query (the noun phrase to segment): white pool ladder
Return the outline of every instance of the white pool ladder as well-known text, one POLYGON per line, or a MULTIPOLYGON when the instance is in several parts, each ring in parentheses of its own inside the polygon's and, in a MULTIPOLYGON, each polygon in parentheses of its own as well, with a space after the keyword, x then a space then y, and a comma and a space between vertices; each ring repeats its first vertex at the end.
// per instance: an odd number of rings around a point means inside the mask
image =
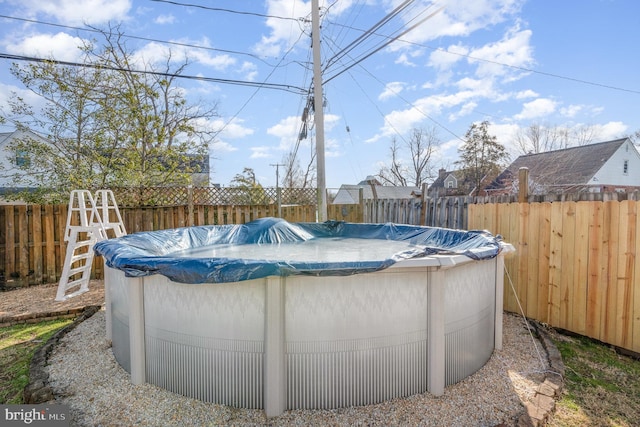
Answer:
POLYGON ((99 190, 94 198, 88 190, 72 190, 70 198, 64 239, 67 243, 65 260, 55 300, 63 301, 88 291, 89 282, 94 255, 93 246, 99 241, 109 238, 110 229, 117 238, 126 234, 120 213, 111 190, 99 190), (79 286, 77 290, 67 294, 70 289, 79 286))

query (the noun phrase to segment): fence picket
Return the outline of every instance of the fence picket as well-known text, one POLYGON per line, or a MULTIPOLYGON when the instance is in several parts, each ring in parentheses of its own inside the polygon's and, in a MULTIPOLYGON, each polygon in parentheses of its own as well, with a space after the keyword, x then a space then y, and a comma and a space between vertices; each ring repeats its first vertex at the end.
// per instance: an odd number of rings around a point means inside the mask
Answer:
POLYGON ((562 289, 562 274, 563 266, 562 262, 563 222, 562 203, 550 203, 550 222, 549 257, 549 324, 559 325, 561 321, 562 289))
MULTIPOLYGON (((550 317, 549 290, 550 278, 550 255, 549 251, 551 235, 550 212, 551 214, 551 203, 547 202, 536 204, 537 217, 536 220, 538 233, 531 233, 538 240, 530 243, 532 248, 537 248, 537 258, 538 262, 535 285, 537 289, 537 294, 536 299, 538 303, 536 318, 543 322, 548 323, 550 317)), ((531 230, 535 230, 535 226, 531 230)))

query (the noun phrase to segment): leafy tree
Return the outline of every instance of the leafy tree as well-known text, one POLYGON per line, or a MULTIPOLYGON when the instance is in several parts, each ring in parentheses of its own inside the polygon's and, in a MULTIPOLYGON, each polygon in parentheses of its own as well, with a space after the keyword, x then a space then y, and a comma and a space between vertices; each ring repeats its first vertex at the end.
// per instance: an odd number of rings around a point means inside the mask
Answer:
POLYGON ((475 191, 476 195, 480 192, 483 180, 487 177, 492 177, 498 175, 509 157, 504 146, 500 144, 495 136, 489 135, 488 131, 489 121, 484 121, 479 124, 474 123, 466 133, 464 143, 458 150, 461 160, 454 162, 461 167, 464 175, 464 181, 472 184, 473 188, 467 189, 475 191))
POLYGON ((269 199, 262 185, 257 181, 254 170, 252 168, 244 167, 242 174, 236 174, 230 183, 230 187, 236 190, 232 198, 232 203, 244 205, 267 204, 269 203, 269 199))
MULTIPOLYGON (((207 108, 189 104, 184 96, 184 91, 177 87, 176 80, 188 65, 187 60, 174 68, 170 53, 159 70, 153 64, 141 64, 127 47, 118 28, 100 32, 105 42, 99 47, 94 40, 82 46, 82 66, 69 66, 50 61, 22 65, 12 64, 11 73, 44 101, 42 108, 36 108, 17 96, 10 102, 11 113, 9 119, 17 128, 30 129, 41 133, 45 141, 26 140, 17 142, 12 149, 28 155, 31 161, 20 166, 53 198, 65 200, 71 189, 111 186, 147 186, 189 183, 193 173, 197 172, 216 134, 199 126, 198 123, 216 116, 216 105, 207 108)), ((30 200, 37 196, 32 193, 15 195, 30 200)))
POLYGON ((434 149, 440 142, 437 132, 435 128, 426 129, 418 128, 412 129, 408 140, 404 140, 404 144, 400 145, 396 137, 392 137, 390 148, 390 165, 383 165, 380 169, 378 176, 384 184, 398 186, 405 186, 412 185, 419 187, 428 177, 431 173, 430 166, 430 161, 434 149), (402 158, 404 153, 408 154, 409 159, 406 165, 402 158))

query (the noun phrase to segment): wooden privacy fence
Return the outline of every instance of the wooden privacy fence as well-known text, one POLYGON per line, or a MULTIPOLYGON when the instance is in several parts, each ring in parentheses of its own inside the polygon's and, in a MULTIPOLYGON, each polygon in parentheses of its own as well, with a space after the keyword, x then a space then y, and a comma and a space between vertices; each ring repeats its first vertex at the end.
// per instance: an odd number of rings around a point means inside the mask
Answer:
MULTIPOLYGON (((17 287, 58 282, 64 262, 66 251, 64 236, 67 218, 68 205, 0 205, 0 287, 17 287)), ((194 225, 241 224, 263 217, 277 217, 278 209, 277 205, 257 205, 247 206, 225 205, 214 206, 200 205, 132 208, 119 208, 127 233, 165 229, 194 225)), ((315 205, 281 206, 281 217, 291 222, 316 222, 316 210, 315 205)), ((93 269, 93 277, 102 278, 102 258, 96 258, 93 269)), ((358 213, 348 210, 350 220, 358 213)))
POLYGON ((460 196, 454 197, 403 199, 369 199, 362 202, 363 222, 372 223, 385 223, 390 222, 403 224, 420 225, 458 229, 467 229, 467 213, 468 205, 474 201, 473 197, 460 196))
POLYGON ((488 229, 516 247, 516 253, 506 259, 505 298, 505 310, 519 312, 517 297, 527 317, 635 352, 640 352, 640 258, 638 254, 640 244, 638 200, 618 201, 487 204, 469 205, 469 228, 488 229), (511 289, 509 277, 515 288, 515 294, 511 289))

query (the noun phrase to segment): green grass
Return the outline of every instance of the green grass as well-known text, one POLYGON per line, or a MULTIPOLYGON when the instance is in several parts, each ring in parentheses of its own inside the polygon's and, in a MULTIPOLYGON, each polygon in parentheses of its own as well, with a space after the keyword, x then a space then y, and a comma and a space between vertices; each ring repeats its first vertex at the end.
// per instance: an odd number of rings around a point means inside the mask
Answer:
POLYGON ((637 426, 640 419, 640 361, 620 354, 610 347, 585 337, 569 337, 555 334, 554 341, 561 354, 566 369, 565 378, 565 390, 557 405, 557 409, 550 424, 557 427, 590 426, 637 426))
POLYGON ((58 330, 71 323, 72 319, 63 319, 31 324, 21 324, 0 328, 0 404, 23 404, 23 390, 29 381, 29 368, 32 357, 36 350, 44 344, 58 330))

